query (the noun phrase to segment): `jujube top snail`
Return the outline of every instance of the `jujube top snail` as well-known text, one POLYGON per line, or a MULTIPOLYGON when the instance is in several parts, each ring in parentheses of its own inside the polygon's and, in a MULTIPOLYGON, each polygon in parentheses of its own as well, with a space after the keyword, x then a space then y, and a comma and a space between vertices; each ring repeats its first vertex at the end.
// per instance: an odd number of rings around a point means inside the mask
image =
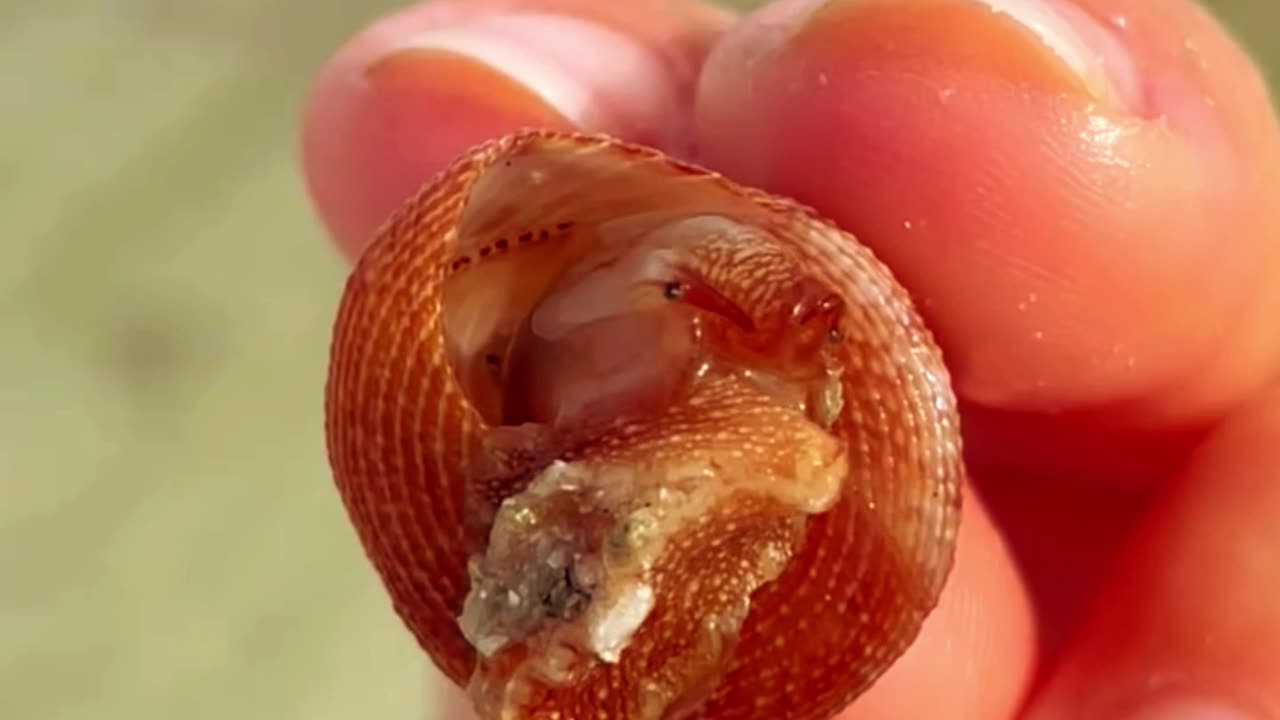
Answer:
POLYGON ((941 357, 901 286, 857 240, 795 202, 736 184, 712 172, 606 137, 528 130, 475 148, 434 179, 386 224, 350 276, 337 318, 327 393, 327 436, 334 475, 358 534, 406 624, 449 679, 467 687, 481 717, 638 720, 713 718, 818 720, 831 717, 871 684, 914 640, 950 569, 959 517, 962 467, 955 402, 941 357))

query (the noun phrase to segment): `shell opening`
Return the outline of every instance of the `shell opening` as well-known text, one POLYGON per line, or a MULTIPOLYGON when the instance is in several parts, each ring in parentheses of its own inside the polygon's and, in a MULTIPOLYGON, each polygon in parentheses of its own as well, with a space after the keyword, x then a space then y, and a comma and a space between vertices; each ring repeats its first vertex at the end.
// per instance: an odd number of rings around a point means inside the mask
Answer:
POLYGON ((707 184, 653 193, 650 184, 620 177, 627 169, 561 166, 563 159, 522 156, 491 169, 477 181, 454 239, 456 255, 444 292, 446 346, 453 371, 486 428, 471 482, 472 516, 483 519, 469 570, 470 589, 459 617, 460 628, 481 658, 470 690, 484 717, 521 717, 522 709, 551 706, 599 686, 601 668, 642 661, 648 681, 620 700, 619 717, 662 718, 702 701, 728 666, 753 593, 779 576, 802 541, 807 517, 833 506, 849 470, 844 441, 830 430, 842 408, 839 324, 843 306, 835 292, 800 272, 794 260, 742 202, 707 184), (547 181, 572 170, 575 183, 547 181), (559 192, 591 187, 590 197, 559 192), (523 198, 518 207, 497 198, 523 198))

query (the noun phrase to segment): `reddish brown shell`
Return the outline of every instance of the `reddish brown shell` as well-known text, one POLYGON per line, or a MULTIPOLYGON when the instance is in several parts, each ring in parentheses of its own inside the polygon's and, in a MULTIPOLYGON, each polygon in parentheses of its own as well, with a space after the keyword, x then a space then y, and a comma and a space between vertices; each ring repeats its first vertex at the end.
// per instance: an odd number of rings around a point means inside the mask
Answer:
MULTIPOLYGON (((527 130, 469 151, 421 191, 385 226, 350 276, 336 320, 326 405, 326 430, 333 473, 355 528, 402 618, 439 667, 460 686, 472 682, 478 655, 458 627, 469 584, 467 495, 475 491, 474 455, 490 419, 477 408, 449 364, 444 325, 444 283, 452 273, 480 260, 469 252, 520 252, 519 236, 494 235, 492 245, 458 240, 466 216, 488 208, 503 228, 554 229, 567 218, 592 223, 637 206, 671 209, 713 207, 775 234, 805 271, 837 290, 848 306, 843 331, 843 403, 831 431, 843 444, 849 467, 834 507, 799 520, 758 497, 715 508, 666 549, 654 571, 657 605, 616 664, 601 663, 569 686, 548 688, 527 703, 523 716, 570 719, 689 718, 829 719, 869 686, 911 643, 937 599, 951 566, 960 508, 961 466, 958 416, 941 357, 905 293, 868 250, 809 210, 791 201, 737 185, 711 172, 605 137, 527 130), (780 576, 751 593, 748 613, 722 671, 698 680, 680 664, 680 648, 723 598, 707 589, 732 581, 742 553, 774 540, 794 545, 780 576), (637 701, 639 687, 659 674, 690 697, 656 711, 637 701), (502 175, 512 164, 535 171, 523 179, 502 175)), ((639 437, 695 455, 706 440, 695 412, 677 424, 654 423, 637 431, 639 437)), ((642 444, 597 452, 623 458, 642 444)))

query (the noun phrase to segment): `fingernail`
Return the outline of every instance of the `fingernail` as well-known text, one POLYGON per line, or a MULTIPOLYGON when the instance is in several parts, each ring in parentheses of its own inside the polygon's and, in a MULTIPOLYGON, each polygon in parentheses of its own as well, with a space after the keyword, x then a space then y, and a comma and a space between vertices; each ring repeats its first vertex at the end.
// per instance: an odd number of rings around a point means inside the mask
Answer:
MULTIPOLYGON (((579 128, 655 140, 668 132, 675 105, 661 59, 639 41, 597 23, 550 13, 511 13, 476 17, 457 24, 429 29, 407 38, 368 67, 374 81, 407 54, 443 53, 480 63, 524 88, 579 128)), ((432 82, 447 83, 449 78, 435 77, 432 82)))
POLYGON ((490 63, 443 45, 439 47, 425 46, 402 46, 380 57, 365 69, 365 76, 375 91, 420 98, 428 94, 452 98, 454 114, 467 112, 465 105, 470 104, 483 109, 486 113, 521 118, 528 122, 545 122, 574 127, 583 127, 582 113, 574 113, 574 103, 529 85, 526 78, 514 77, 490 63))
POLYGON ((1205 699, 1180 698, 1163 698, 1137 710, 1137 712, 1127 716, 1128 720, 1253 720, 1253 716, 1229 706, 1205 699))
MULTIPOLYGON (((1122 107, 1135 108, 1141 99, 1134 63, 1128 50, 1115 32, 1085 11, 1072 0, 969 0, 973 5, 988 10, 994 18, 1013 22, 1026 30, 1073 74, 1081 79, 1092 96, 1122 107)), ((923 9, 931 6, 954 8, 955 3, 935 0, 783 0, 779 7, 771 11, 773 21, 796 23, 795 27, 820 22, 834 13, 858 9, 901 7, 923 9)))
POLYGON ((1094 95, 1129 107, 1136 106, 1138 99, 1136 74, 1130 54, 1114 34, 1070 0, 976 0, 996 13, 1017 22, 1029 30, 1050 50, 1076 74, 1081 77, 1094 95))

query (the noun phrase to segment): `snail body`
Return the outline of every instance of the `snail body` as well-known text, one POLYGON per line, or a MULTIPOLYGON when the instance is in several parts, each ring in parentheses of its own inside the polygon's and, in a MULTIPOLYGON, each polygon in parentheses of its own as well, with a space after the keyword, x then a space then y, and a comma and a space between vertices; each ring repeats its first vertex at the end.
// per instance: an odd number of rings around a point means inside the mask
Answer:
POLYGON ((830 718, 872 683, 911 644, 950 571, 959 515, 962 468, 955 403, 940 355, 904 292, 867 249, 808 209, 650 150, 599 136, 525 130, 471 150, 425 187, 387 224, 351 273, 336 320, 325 411, 330 463, 353 524, 403 620, 443 672, 469 692, 481 717, 509 719, 830 718))

